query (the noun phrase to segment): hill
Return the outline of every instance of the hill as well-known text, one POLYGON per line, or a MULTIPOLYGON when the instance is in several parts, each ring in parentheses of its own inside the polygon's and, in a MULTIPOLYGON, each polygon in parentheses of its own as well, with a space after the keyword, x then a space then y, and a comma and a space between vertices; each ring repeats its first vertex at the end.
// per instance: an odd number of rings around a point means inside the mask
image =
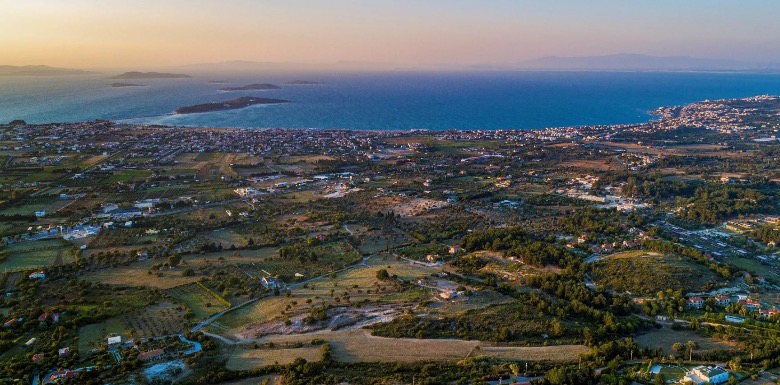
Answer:
POLYGON ((519 69, 536 70, 573 70, 596 71, 776 71, 780 70, 780 65, 773 63, 756 63, 727 60, 699 58, 684 56, 655 56, 636 54, 616 54, 612 55, 573 57, 564 57, 552 56, 535 59, 519 63, 519 69))
POLYGON ((188 78, 192 78, 192 76, 184 74, 169 73, 153 72, 138 72, 133 71, 127 72, 112 77, 109 79, 157 79, 166 78, 171 79, 188 78))
POLYGON ((42 65, 12 66, 10 65, 2 65, 0 68, 0 76, 55 76, 78 75, 84 75, 95 74, 95 72, 73 69, 59 68, 42 65))

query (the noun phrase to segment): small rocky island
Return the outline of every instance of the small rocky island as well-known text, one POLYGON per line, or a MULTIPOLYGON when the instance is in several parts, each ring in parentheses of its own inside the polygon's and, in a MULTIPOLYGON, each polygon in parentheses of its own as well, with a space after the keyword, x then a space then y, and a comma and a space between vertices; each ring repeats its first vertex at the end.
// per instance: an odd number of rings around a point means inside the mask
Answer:
POLYGON ((129 83, 114 82, 116 83, 111 83, 110 86, 115 88, 126 87, 143 87, 146 85, 129 83))
POLYGON ((109 79, 171 79, 192 78, 192 76, 184 74, 169 73, 153 72, 138 72, 132 71, 130 72, 126 72, 112 77, 109 79))
POLYGON ((260 83, 258 84, 252 84, 239 87, 227 87, 219 89, 222 91, 234 91, 255 90, 265 90, 280 89, 280 87, 272 84, 266 83, 260 83))
POLYGON ((262 104, 274 104, 287 103, 290 101, 282 99, 264 98, 246 96, 235 99, 221 102, 215 102, 195 105, 182 107, 175 110, 175 113, 180 114, 186 114, 207 112, 240 109, 253 105, 262 104))
POLYGON ((289 81, 284 84, 291 85, 320 85, 324 83, 316 81, 300 80, 292 80, 294 81, 289 81))

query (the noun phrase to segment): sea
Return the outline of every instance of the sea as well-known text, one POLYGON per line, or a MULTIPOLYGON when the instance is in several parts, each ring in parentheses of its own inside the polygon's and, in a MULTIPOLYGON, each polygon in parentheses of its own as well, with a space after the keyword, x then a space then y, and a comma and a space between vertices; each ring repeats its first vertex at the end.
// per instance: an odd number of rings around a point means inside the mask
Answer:
POLYGON ((767 94, 780 95, 780 74, 752 73, 710 73, 592 72, 397 72, 313 73, 194 74, 192 79, 109 80, 112 74, 48 77, 0 77, 0 123, 20 118, 30 123, 76 122, 100 119, 131 123, 205 127, 347 129, 382 130, 402 130, 419 129, 442 130, 457 129, 468 130, 525 129, 587 125, 640 123, 653 118, 649 111, 661 106, 678 105, 709 99, 736 98, 767 94), (256 105, 241 109, 182 115, 172 113, 178 107, 233 99, 240 96, 254 96, 290 100, 287 104, 256 105), (221 87, 241 86, 254 83, 271 83, 282 87, 277 90, 220 92, 221 87), (284 83, 295 80, 318 81, 319 85, 290 85, 284 83), (143 84, 143 87, 110 87, 113 82, 143 84))

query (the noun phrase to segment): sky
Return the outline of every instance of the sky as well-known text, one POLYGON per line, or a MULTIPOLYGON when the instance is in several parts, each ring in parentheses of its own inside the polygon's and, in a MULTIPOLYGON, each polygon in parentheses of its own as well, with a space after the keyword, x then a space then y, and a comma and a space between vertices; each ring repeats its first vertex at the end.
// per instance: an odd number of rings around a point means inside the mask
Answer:
POLYGON ((160 67, 235 60, 308 63, 359 62, 367 66, 443 67, 514 63, 545 56, 582 56, 629 53, 669 56, 675 55, 763 62, 780 62, 780 0, 630 0, 278 0, 0 0, 0 64, 13 65, 41 64, 77 68, 111 68, 160 67))

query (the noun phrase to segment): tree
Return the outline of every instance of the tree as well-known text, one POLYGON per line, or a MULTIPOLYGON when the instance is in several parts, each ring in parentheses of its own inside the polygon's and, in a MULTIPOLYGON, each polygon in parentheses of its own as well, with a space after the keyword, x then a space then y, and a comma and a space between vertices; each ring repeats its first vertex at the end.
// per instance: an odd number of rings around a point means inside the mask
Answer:
POLYGON ((387 280, 391 277, 386 269, 380 269, 376 274, 376 278, 380 280, 387 280))
POLYGON ((685 348, 683 344, 679 342, 677 342, 672 345, 672 350, 677 354, 679 354, 683 352, 684 348, 685 348))
POLYGON ((692 360, 692 352, 696 349, 698 348, 698 344, 694 341, 693 340, 689 340, 686 344, 689 355, 689 360, 693 361, 692 360))
POLYGON ((664 375, 665 374, 659 373, 655 375, 654 382, 653 380, 654 385, 666 385, 666 379, 664 375))
POLYGON ((513 376, 512 378, 512 382, 516 382, 516 377, 519 375, 520 371, 519 366, 515 363, 511 363, 509 366, 509 368, 513 376))

